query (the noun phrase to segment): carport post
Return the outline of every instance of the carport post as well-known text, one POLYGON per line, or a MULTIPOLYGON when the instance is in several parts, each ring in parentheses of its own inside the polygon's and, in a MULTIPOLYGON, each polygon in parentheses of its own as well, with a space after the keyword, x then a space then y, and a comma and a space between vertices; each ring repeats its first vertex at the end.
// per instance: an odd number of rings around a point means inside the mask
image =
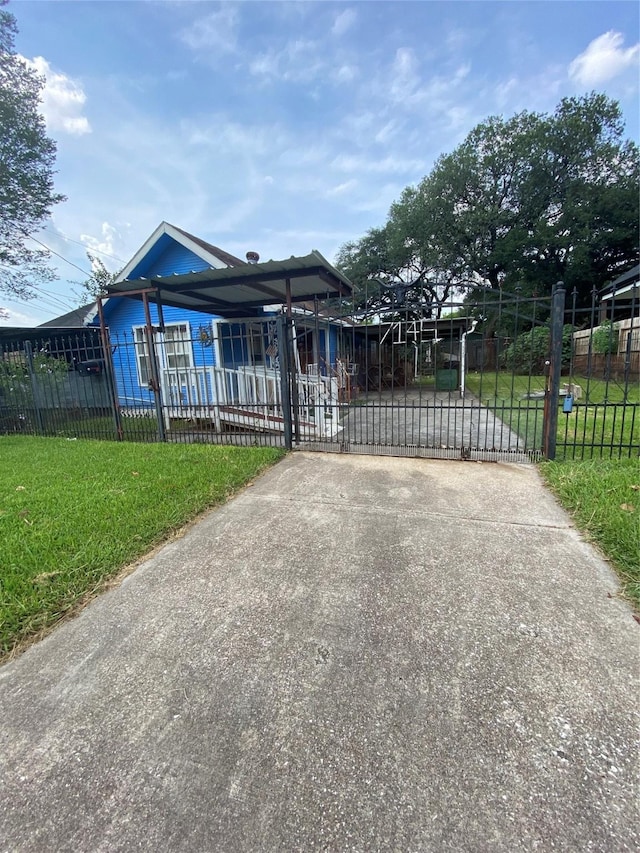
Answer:
POLYGON ((277 325, 279 366, 280 370, 282 410, 284 425, 284 432, 285 446, 287 450, 292 450, 292 419, 290 389, 289 352, 289 333, 288 326, 290 321, 282 313, 278 316, 277 325))
POLYGON ((548 460, 555 460, 557 435, 558 407, 562 362, 563 327, 565 303, 565 283, 559 280, 554 286, 552 293, 551 331, 550 340, 550 356, 548 362, 548 372, 544 410, 543 441, 543 453, 548 460))
POLYGON ((299 414, 299 399, 296 354, 293 349, 297 344, 293 339, 292 299, 290 278, 286 278, 285 284, 286 288, 287 333, 287 352, 288 354, 291 395, 291 400, 293 416, 293 430, 296 442, 300 441, 299 414))
POLYGON ((166 441, 166 434, 162 402, 160 380, 154 337, 154 330, 152 324, 147 291, 142 293, 146 325, 146 332, 151 372, 150 382, 154 395, 154 399, 157 421, 158 437, 160 441, 166 441))

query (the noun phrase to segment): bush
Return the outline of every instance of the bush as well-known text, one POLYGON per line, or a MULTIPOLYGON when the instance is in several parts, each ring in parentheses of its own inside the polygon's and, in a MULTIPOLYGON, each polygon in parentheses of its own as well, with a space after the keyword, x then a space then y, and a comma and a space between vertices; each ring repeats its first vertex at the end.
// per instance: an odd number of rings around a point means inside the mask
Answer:
MULTIPOLYGON (((518 336, 501 354, 501 365, 518 373, 537 374, 544 372, 545 362, 550 356, 550 329, 546 326, 537 326, 518 336)), ((572 325, 568 324, 563 327, 562 340, 562 366, 569 365, 571 358, 573 329, 572 325)))
POLYGON ((619 331, 610 320, 605 320, 602 324, 593 331, 592 340, 592 352, 599 354, 614 354, 618 352, 618 347, 619 331))

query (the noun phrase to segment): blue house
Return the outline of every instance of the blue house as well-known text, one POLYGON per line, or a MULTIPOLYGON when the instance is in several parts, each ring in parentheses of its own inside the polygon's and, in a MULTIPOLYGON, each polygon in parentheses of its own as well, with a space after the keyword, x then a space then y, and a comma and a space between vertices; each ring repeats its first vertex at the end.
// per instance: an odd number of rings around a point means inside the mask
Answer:
MULTIPOLYGON (((114 375, 120 409, 124 415, 149 415, 160 402, 167 425, 175 418, 192 418, 210 421, 217 429, 233 427, 278 431, 282 428, 280 354, 277 317, 285 311, 291 320, 296 387, 302 428, 311 436, 333 435, 338 428, 338 404, 348 376, 347 337, 344 333, 345 321, 320 316, 309 307, 308 298, 350 292, 350 283, 316 251, 305 257, 259 264, 256 253, 248 253, 246 262, 164 221, 130 260, 103 301, 104 323, 109 329, 114 375)), ((97 314, 91 324, 100 325, 97 314)))

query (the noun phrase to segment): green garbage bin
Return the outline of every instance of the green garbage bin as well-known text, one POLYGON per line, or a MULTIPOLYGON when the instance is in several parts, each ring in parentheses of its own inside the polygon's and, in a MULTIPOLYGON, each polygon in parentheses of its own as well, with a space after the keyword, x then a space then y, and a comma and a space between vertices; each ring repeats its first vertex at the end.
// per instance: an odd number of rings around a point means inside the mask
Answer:
POLYGON ((440 368, 436 370, 436 390, 443 391, 455 391, 458 387, 458 368, 440 368))

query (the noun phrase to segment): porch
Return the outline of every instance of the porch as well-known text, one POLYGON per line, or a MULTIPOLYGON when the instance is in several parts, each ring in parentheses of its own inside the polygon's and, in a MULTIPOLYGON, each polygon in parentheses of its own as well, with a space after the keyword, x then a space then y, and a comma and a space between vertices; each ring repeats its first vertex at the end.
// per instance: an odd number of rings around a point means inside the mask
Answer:
MULTIPOLYGON (((172 419, 189 419, 209 422, 218 433, 226 427, 236 427, 251 431, 284 432, 285 416, 282 397, 282 375, 277 367, 242 365, 235 368, 209 366, 186 368, 165 368, 161 370, 160 379, 164 418, 168 428, 172 419)), ((296 378, 298 426, 302 438, 333 438, 339 429, 339 386, 336 378, 313 373, 303 374, 298 373, 296 378)))

